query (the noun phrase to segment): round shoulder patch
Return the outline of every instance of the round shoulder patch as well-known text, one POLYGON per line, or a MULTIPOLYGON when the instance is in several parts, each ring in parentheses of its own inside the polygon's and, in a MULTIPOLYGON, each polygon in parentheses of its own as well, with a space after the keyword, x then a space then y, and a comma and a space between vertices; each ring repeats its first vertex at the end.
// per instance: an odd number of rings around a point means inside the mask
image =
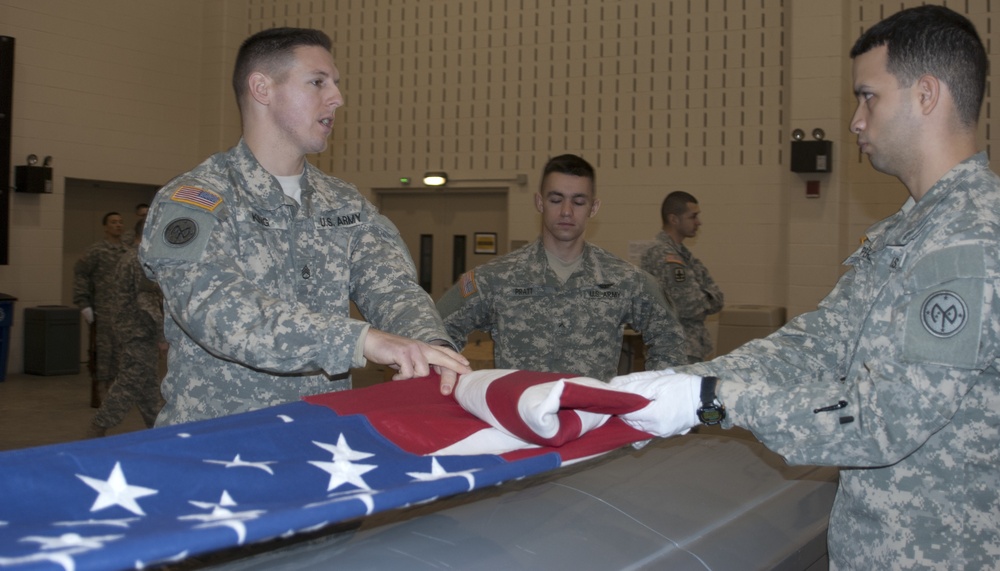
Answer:
POLYGON ((924 327, 930 334, 940 338, 952 337, 962 330, 968 320, 967 307, 963 299, 954 292, 943 290, 930 295, 924 303, 921 309, 921 320, 924 327))
POLYGON ((196 222, 189 218, 179 218, 170 222, 166 227, 163 233, 164 238, 167 243, 177 246, 182 246, 192 241, 198 235, 198 226, 196 222))

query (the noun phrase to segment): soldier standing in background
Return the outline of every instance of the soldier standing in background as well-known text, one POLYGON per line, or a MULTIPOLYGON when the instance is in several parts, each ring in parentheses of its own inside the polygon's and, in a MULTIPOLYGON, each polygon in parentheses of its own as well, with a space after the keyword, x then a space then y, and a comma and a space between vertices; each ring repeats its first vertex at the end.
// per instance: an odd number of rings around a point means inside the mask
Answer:
POLYGON ((74 267, 73 302, 79 308, 84 319, 90 326, 90 353, 88 367, 92 376, 91 406, 97 408, 117 373, 117 350, 111 313, 114 304, 113 294, 117 263, 128 248, 121 240, 123 229, 122 216, 116 212, 108 212, 103 217, 104 239, 90 246, 76 263, 74 267))
POLYGON ((699 204, 693 195, 682 191, 675 191, 667 195, 661 206, 662 231, 656 237, 655 244, 644 253, 641 259, 641 267, 658 279, 666 295, 673 303, 684 331, 687 345, 686 352, 689 363, 705 360, 712 352, 712 339, 704 323, 707 317, 722 310, 725 297, 704 266, 683 243, 686 238, 693 238, 701 224, 699 204))
POLYGON ((463 347, 473 329, 490 332, 494 340, 495 367, 576 374, 606 381, 616 374, 626 325, 638 331, 647 345, 647 367, 659 368, 686 363, 683 334, 672 308, 654 278, 623 259, 585 241, 586 221, 597 213, 601 202, 596 197, 594 168, 583 158, 568 154, 551 158, 545 166, 535 204, 543 219, 540 239, 464 274, 436 304, 454 342, 463 347))
MULTIPOLYGON (((141 237, 142 236, 137 235, 132 228, 124 232, 122 238, 122 242, 131 247, 138 247, 141 237)), ((144 203, 138 203, 135 208, 135 214, 138 222, 143 222, 144 224, 149 209, 149 205, 144 203)))
MULTIPOLYGON (((131 247, 121 258, 116 268, 116 278, 113 283, 114 305, 112 316, 118 347, 118 374, 92 421, 88 436, 103 437, 107 430, 120 424, 132 406, 137 406, 147 428, 151 428, 163 404, 160 390, 158 366, 160 353, 167 348, 163 330, 162 295, 158 286, 146 277, 139 262, 137 249, 131 247)), ((140 220, 135 227, 134 235, 141 238, 144 221, 140 220)))

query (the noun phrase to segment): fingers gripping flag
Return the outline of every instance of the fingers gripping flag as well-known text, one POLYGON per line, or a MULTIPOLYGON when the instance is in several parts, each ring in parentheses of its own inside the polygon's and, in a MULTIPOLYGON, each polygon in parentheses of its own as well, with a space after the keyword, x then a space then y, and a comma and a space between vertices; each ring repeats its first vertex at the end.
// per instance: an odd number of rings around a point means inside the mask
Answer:
MULTIPOLYGON (((560 446, 529 443, 509 436, 502 451, 475 450, 477 435, 501 431, 465 411, 453 398, 439 395, 437 376, 311 397, 303 401, 212 420, 131 433, 108 438, 0 453, 0 569, 62 569, 75 571, 143 568, 180 561, 195 555, 324 528, 329 525, 554 469, 563 463, 591 456, 649 437, 613 417, 560 446)), ((566 382, 560 397, 578 392, 566 382)), ((543 440, 555 439, 545 430, 543 440)))

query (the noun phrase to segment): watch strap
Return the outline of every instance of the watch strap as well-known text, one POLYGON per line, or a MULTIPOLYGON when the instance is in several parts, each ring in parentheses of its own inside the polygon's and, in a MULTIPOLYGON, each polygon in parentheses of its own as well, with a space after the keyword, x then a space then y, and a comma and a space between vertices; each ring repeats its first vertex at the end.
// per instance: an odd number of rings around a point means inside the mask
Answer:
POLYGON ((717 396, 717 390, 718 378, 713 376, 702 378, 701 395, 700 393, 701 404, 696 413, 698 420, 704 424, 709 425, 719 425, 726 417, 725 407, 722 405, 717 396))
POLYGON ((717 395, 716 391, 718 382, 718 378, 714 376, 707 376, 702 378, 701 391, 700 398, 702 407, 710 407, 717 402, 717 395))

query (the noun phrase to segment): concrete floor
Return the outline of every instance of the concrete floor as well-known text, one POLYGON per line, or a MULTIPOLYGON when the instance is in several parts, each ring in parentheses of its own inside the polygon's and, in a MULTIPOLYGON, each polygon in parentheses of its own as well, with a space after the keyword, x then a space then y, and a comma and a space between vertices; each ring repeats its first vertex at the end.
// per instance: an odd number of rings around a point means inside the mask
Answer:
MULTIPOLYGON (((5 381, 0 382, 0 451, 67 442, 84 438, 96 409, 90 407, 90 379, 84 363, 79 374, 46 376, 23 374, 8 374, 5 381)), ((370 366, 353 374, 355 386, 365 386, 382 381, 387 378, 385 368, 380 366, 370 366)), ((111 435, 145 429, 139 410, 133 408, 120 425, 107 432, 111 435)))
MULTIPOLYGON (((96 409, 90 408, 90 379, 85 367, 81 367, 82 373, 73 375, 44 376, 24 374, 9 374, 4 382, 0 382, 0 450, 7 450, 72 441, 84 438, 96 409)), ((121 424, 107 433, 114 434, 143 429, 144 425, 138 410, 133 408, 121 424)))

